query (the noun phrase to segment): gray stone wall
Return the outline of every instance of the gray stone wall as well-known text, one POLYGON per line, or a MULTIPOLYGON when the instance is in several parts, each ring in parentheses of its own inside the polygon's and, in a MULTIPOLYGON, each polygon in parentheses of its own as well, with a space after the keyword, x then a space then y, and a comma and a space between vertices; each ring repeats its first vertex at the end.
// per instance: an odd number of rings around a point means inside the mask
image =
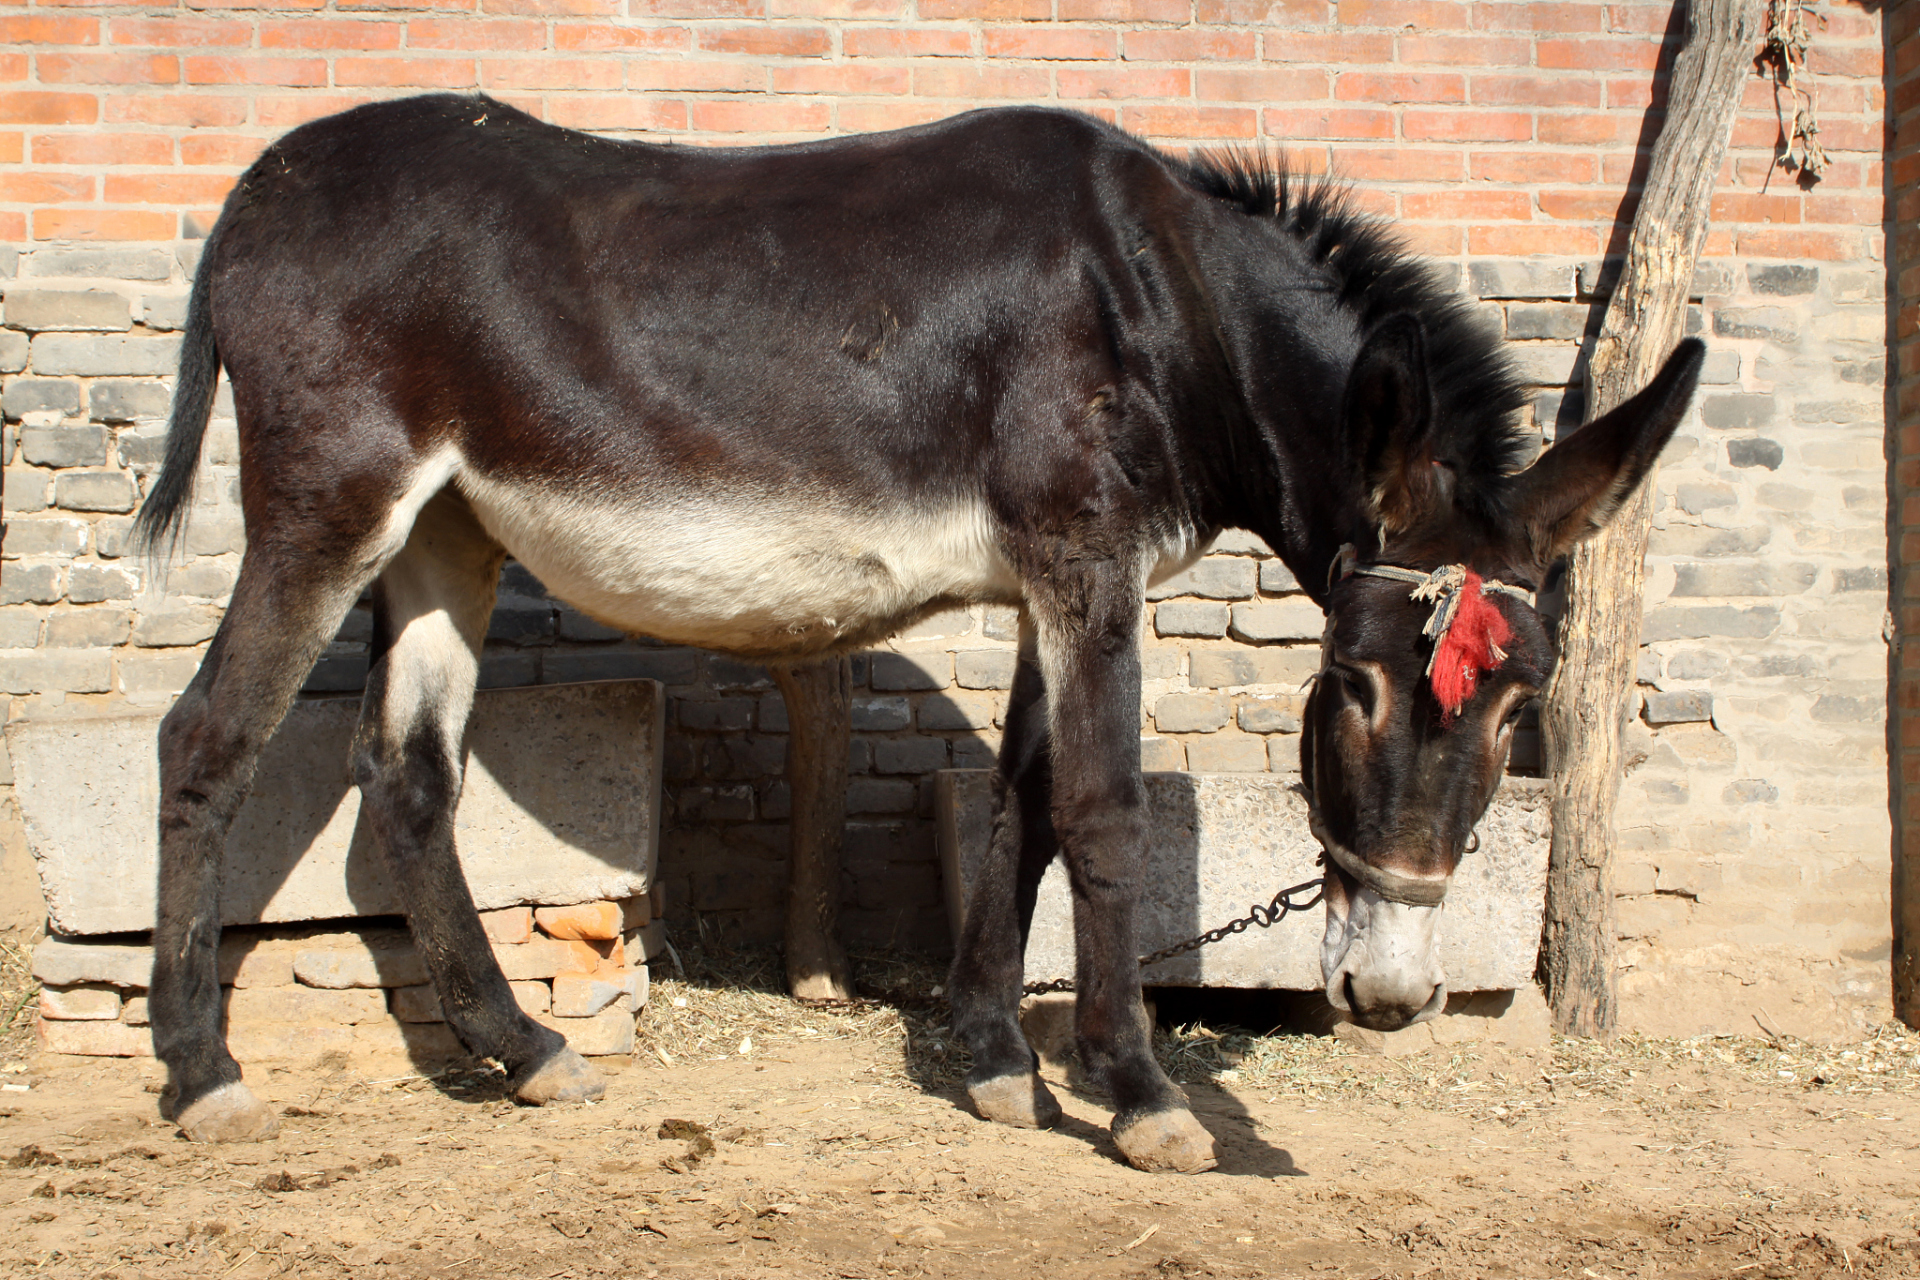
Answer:
MULTIPOLYGON (((1884 1012, 1888 937, 1884 615, 1886 595, 1882 275, 1873 265, 1717 260, 1701 268, 1691 326, 1711 343, 1703 392, 1659 474, 1646 630, 1621 811, 1620 930, 1625 942, 1624 1024, 1659 1030, 1749 1030, 1759 1017, 1784 1030, 1839 1035, 1884 1012)), ((6 531, 0 574, 0 682, 12 717, 57 715, 71 705, 164 703, 186 684, 216 624, 243 551, 232 418, 223 393, 210 434, 183 557, 153 578, 126 550, 131 514, 157 463, 194 243, 160 248, 48 247, 0 255, 6 531)), ((526 571, 509 565, 482 667, 490 687, 646 675, 669 687, 662 872, 674 927, 755 943, 778 938, 785 860, 784 709, 763 669, 719 656, 625 637, 550 599, 526 571)), ((1015 617, 1008 609, 974 608, 936 617, 857 662, 845 897, 847 931, 855 946, 947 947, 935 852, 931 773, 991 761, 1012 669, 1015 617)), ((1321 616, 1258 539, 1231 532, 1194 568, 1154 590, 1146 607, 1141 749, 1146 767, 1207 772, 1294 771, 1304 682, 1316 668, 1321 616)), ((1608 286, 1598 261, 1479 259, 1454 268, 1539 388, 1532 419, 1543 443, 1580 416, 1565 392, 1608 286)), ((365 676, 369 616, 356 608, 308 684, 315 692, 357 689, 365 676)), ((0 876, 11 875, 16 919, 32 919, 11 796, 4 796, 0 876)), ((1530 726, 1516 747, 1516 769, 1539 769, 1530 726)))

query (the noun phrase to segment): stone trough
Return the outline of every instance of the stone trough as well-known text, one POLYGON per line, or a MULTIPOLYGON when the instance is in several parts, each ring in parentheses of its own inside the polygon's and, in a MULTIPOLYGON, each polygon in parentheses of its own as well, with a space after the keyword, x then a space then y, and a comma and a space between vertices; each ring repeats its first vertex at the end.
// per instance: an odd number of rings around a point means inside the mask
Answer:
MULTIPOLYGON (((665 699, 657 681, 631 680, 480 691, 469 728, 466 780, 456 817, 456 840, 466 875, 494 948, 522 1006, 590 1055, 630 1052, 636 1014, 648 995, 647 961, 665 946, 656 866, 665 699)), ((360 699, 321 697, 298 702, 268 748, 229 839, 223 890, 221 972, 232 1048, 241 1062, 309 1058, 324 1051, 405 1052, 418 1060, 459 1054, 398 914, 399 902, 359 817, 347 756, 360 699)), ((35 975, 44 984, 39 1035, 51 1052, 148 1055, 145 996, 155 907, 158 712, 16 721, 5 729, 30 846, 39 869, 52 936, 35 951, 35 975)))

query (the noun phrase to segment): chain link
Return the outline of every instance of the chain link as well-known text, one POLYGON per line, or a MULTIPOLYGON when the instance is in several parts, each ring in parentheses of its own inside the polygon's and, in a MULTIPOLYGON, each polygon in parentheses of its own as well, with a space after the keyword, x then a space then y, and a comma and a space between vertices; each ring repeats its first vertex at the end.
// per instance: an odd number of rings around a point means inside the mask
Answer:
MULTIPOLYGON (((1251 906, 1248 914, 1188 939, 1157 950, 1139 959, 1139 966, 1143 969, 1161 961, 1196 950, 1253 927, 1268 928, 1293 913, 1305 911, 1319 904, 1324 895, 1324 876, 1280 890, 1268 904, 1251 906), (1295 901, 1296 896, 1311 891, 1312 897, 1303 902, 1295 901)), ((1029 995, 1044 994, 1073 990, 1073 979, 1062 978, 1042 983, 1027 984, 1022 991, 1029 995)))

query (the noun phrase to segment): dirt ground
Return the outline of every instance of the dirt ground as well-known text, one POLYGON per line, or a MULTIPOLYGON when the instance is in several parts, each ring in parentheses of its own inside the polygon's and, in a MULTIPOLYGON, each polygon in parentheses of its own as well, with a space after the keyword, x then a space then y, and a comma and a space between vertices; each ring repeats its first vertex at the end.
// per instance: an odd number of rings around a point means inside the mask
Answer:
POLYGON ((931 1001, 935 971, 868 973, 897 1003, 850 1010, 797 1009, 778 995, 771 959, 748 959, 727 972, 691 964, 694 980, 657 980, 635 1058, 602 1063, 611 1083, 601 1103, 542 1111, 513 1105, 498 1074, 471 1062, 431 1075, 340 1060, 248 1075, 285 1118, 275 1142, 225 1148, 193 1147, 158 1119, 154 1063, 37 1056, 16 1029, 0 1050, 0 1272, 55 1277, 500 1277, 685 1276, 723 1280, 933 1277, 1585 1277, 1920 1277, 1920 1037, 1895 1026, 1863 1044, 1822 1048, 1781 1040, 1558 1042, 1550 1049, 1381 1059, 1324 1037, 1246 1034, 1197 1024, 1163 1029, 1159 1047, 1222 1148, 1219 1170, 1195 1177, 1142 1175, 1117 1160, 1100 1098, 1058 1086, 1069 1120, 1051 1133, 1002 1129, 968 1115, 956 1083, 964 1065, 931 1001))

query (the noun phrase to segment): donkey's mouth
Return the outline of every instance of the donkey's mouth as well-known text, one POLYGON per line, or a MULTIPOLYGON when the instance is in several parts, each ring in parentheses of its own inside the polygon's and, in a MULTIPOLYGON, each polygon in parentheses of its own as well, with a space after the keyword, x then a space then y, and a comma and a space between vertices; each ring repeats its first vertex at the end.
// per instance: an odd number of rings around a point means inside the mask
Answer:
POLYGON ((1444 1009, 1448 992, 1435 944, 1441 908, 1387 900, 1367 885, 1354 885, 1335 861, 1334 871, 1341 891, 1328 895, 1321 957, 1327 1000, 1357 1025, 1380 1031, 1396 1030, 1438 1016, 1444 1009))

